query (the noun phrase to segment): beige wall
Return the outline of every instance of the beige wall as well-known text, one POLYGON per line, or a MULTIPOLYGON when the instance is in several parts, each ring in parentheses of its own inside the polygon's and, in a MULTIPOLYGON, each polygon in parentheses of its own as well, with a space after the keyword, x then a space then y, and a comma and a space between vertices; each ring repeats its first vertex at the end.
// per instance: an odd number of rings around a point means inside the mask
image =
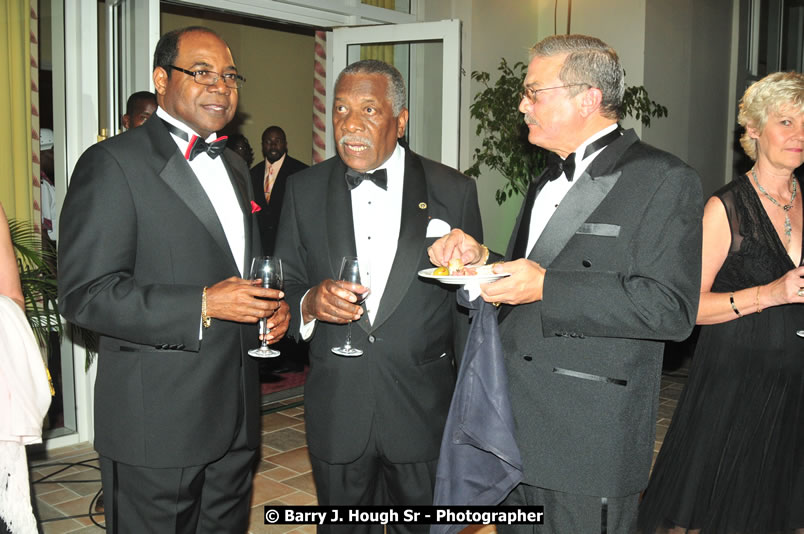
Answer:
POLYGON ((312 145, 312 110, 314 37, 249 26, 163 13, 161 17, 161 33, 191 25, 200 25, 209 27, 220 34, 229 44, 240 72, 247 78, 247 82, 241 90, 236 121, 242 121, 239 131, 248 138, 255 154, 254 165, 262 158, 261 147, 261 133, 268 125, 280 125, 286 133, 290 155, 306 163, 311 163, 312 145))
POLYGON ((734 131, 734 115, 729 103, 734 88, 730 80, 732 31, 732 0, 709 0, 702 2, 695 0, 647 0, 645 68, 645 85, 654 99, 663 103, 671 111, 668 118, 655 121, 643 134, 644 140, 675 154, 696 169, 701 177, 704 192, 706 196, 731 179, 728 145, 734 131))

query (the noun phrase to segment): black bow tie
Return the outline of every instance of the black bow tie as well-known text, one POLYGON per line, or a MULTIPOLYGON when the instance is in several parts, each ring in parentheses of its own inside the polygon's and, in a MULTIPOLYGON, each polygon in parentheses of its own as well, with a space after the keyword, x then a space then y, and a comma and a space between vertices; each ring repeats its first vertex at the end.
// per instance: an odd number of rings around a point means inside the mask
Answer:
POLYGON ((557 154, 551 152, 548 155, 548 170, 547 179, 550 181, 554 181, 563 173, 565 174, 567 181, 572 182, 575 168, 575 153, 568 154, 567 158, 562 160, 557 154))
MULTIPOLYGON (((569 182, 573 182, 575 167, 575 152, 569 154, 566 159, 562 160, 559 156, 552 152, 548 154, 548 170, 547 179, 550 181, 557 179, 563 172, 569 182)), ((603 148, 622 135, 619 127, 614 130, 592 142, 585 148, 583 159, 585 159, 594 153, 603 148)))
POLYGON ((350 191, 360 185, 365 180, 371 181, 384 190, 387 190, 387 174, 386 169, 380 169, 370 173, 364 173, 350 169, 348 169, 345 175, 346 182, 350 191))
POLYGON ((210 158, 214 159, 222 153, 227 143, 228 137, 224 136, 218 138, 209 144, 203 139, 194 136, 194 140, 189 149, 187 156, 188 161, 192 161, 195 157, 203 152, 206 152, 210 158))
POLYGON ((163 120, 163 122, 168 130, 173 134, 189 143, 188 149, 185 156, 188 161, 192 161, 200 153, 205 152, 213 159, 217 158, 223 151, 227 143, 228 137, 224 136, 218 138, 209 144, 203 139, 194 135, 191 141, 186 132, 168 122, 163 120))

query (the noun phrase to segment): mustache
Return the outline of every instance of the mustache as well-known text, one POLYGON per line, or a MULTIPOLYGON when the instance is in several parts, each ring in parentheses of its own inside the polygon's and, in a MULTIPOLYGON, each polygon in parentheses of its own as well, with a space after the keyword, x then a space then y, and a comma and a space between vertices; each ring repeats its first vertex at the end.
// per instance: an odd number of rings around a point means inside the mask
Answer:
POLYGON ((537 121, 526 114, 525 116, 524 114, 524 120, 525 124, 530 125, 538 125, 538 121, 537 121))
POLYGON ((372 140, 368 138, 353 134, 345 134, 337 143, 342 146, 347 143, 357 144, 361 144, 365 145, 370 148, 374 148, 372 140))

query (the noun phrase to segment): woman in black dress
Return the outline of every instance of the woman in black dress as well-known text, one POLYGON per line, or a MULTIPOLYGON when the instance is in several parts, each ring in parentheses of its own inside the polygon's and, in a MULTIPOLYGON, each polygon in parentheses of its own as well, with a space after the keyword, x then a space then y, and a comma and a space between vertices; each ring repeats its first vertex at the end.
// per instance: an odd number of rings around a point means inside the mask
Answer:
POLYGON ((752 169, 715 193, 705 206, 703 221, 703 252, 701 298, 697 321, 702 327, 690 373, 640 507, 639 528, 645 534, 657 532, 716 534, 804 533, 804 336, 804 298, 804 269, 802 262, 803 192, 792 172, 804 162, 804 75, 797 73, 774 73, 751 85, 742 98, 738 120, 745 129, 741 142, 745 151, 755 162, 752 169))

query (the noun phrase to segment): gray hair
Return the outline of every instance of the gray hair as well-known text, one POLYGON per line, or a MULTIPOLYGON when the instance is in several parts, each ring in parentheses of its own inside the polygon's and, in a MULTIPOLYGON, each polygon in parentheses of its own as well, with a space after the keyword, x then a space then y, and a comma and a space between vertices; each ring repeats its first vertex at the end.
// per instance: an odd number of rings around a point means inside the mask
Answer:
POLYGON ((368 59, 359 61, 351 64, 342 70, 335 82, 335 89, 336 91, 344 76, 355 74, 379 74, 386 78, 388 83, 387 98, 391 104, 393 114, 396 118, 406 106, 407 101, 405 83, 401 73, 393 66, 387 63, 377 60, 368 59))
MULTIPOLYGON (((537 43, 530 50, 529 58, 568 54, 559 74, 559 79, 566 85, 577 84, 597 88, 602 92, 601 113, 605 117, 617 120, 622 119, 622 103, 624 92, 624 72, 615 50, 598 38, 574 33, 573 35, 556 35, 548 37, 537 43)), ((574 96, 584 89, 577 87, 571 87, 567 89, 574 96)))
POLYGON ((777 72, 768 75, 752 84, 745 92, 739 105, 738 122, 746 130, 740 138, 740 142, 745 152, 752 160, 756 161, 757 155, 757 139, 751 138, 746 128, 751 127, 761 133, 764 129, 770 114, 790 113, 798 115, 804 113, 804 74, 793 72, 777 72))

